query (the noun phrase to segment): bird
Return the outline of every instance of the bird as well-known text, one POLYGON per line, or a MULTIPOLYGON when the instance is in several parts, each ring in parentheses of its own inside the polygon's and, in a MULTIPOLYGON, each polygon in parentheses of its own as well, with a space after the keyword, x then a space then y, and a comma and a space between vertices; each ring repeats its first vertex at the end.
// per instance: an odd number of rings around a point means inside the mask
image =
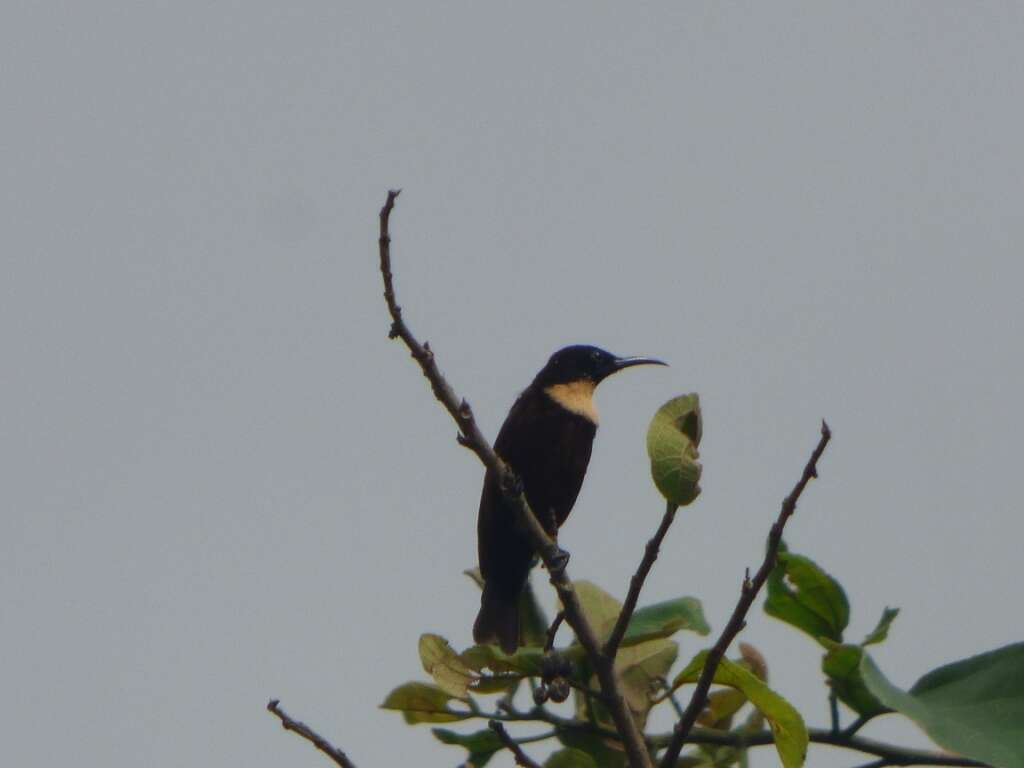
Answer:
MULTIPOLYGON (((558 349, 515 401, 496 438, 493 448, 519 479, 528 504, 548 534, 554 538, 575 504, 586 475, 599 418, 593 400, 595 387, 607 377, 626 368, 639 365, 667 365, 660 360, 646 357, 620 357, 595 346, 578 344, 558 349)), ((535 560, 534 547, 515 510, 506 501, 495 473, 486 471, 480 501, 477 527, 479 567, 484 583, 479 611, 472 631, 476 644, 497 643, 506 654, 515 653, 520 644, 519 598, 535 560)))

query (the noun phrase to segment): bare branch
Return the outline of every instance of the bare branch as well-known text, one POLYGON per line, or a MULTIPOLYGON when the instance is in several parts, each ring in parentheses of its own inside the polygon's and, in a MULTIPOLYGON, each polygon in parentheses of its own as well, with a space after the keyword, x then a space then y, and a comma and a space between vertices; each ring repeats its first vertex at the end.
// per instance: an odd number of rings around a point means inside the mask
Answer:
POLYGON ((661 677, 656 680, 657 687, 666 692, 665 696, 669 701, 678 718, 684 717, 684 711, 678 700, 670 683, 666 677, 661 677))
MULTIPOLYGON (((882 759, 890 766, 946 766, 950 768, 989 768, 986 764, 976 760, 948 753, 907 748, 842 732, 835 733, 829 728, 810 728, 809 742, 858 752, 882 759)), ((614 739, 617 735, 609 730, 580 720, 562 717, 543 707, 535 707, 526 712, 515 710, 483 715, 489 718, 510 722, 539 722, 553 726, 557 732, 586 733, 614 739)), ((694 727, 687 738, 686 743, 730 747, 755 747, 775 744, 772 731, 740 732, 694 727)), ((661 749, 668 745, 675 736, 674 732, 650 735, 649 741, 653 749, 661 749)))
POLYGON ((405 322, 394 291, 390 249, 389 219, 399 192, 393 189, 388 195, 380 214, 379 252, 385 299, 392 319, 390 338, 401 338, 427 378, 436 397, 456 422, 463 438, 458 442, 474 452, 497 479, 506 501, 519 516, 530 536, 536 550, 547 567, 551 582, 557 591, 563 605, 566 619, 587 653, 607 700, 608 709, 622 740, 630 765, 634 768, 649 768, 652 764, 642 734, 632 717, 624 698, 621 686, 614 672, 613 659, 603 654, 596 633, 586 618, 563 563, 558 562, 561 552, 546 532, 529 505, 516 476, 500 458, 478 428, 469 403, 459 399, 437 366, 434 354, 427 343, 419 343, 405 322))
MULTIPOLYGON (((833 733, 829 728, 811 728, 809 732, 810 742, 859 752, 881 758, 891 765, 946 766, 950 768, 989 768, 986 764, 979 761, 951 754, 933 751, 910 749, 866 738, 833 733)), ((542 707, 536 707, 527 712, 514 711, 485 715, 490 718, 508 722, 537 722, 552 725, 557 732, 585 733, 613 739, 618 735, 610 731, 579 720, 561 717, 542 707)), ((730 747, 756 747, 774 744, 774 735, 769 729, 751 733, 725 732, 716 729, 693 728, 686 743, 730 747)), ((649 740, 653 748, 660 749, 669 743, 675 734, 671 733, 651 735, 649 740)))
POLYGON ((879 759, 863 764, 856 768, 884 768, 890 764, 888 760, 884 758, 879 758, 879 759))
POLYGON ((831 432, 827 424, 822 420, 820 439, 805 467, 800 479, 782 504, 780 512, 769 533, 764 561, 753 579, 745 578, 739 599, 731 617, 717 641, 708 654, 703 670, 685 713, 674 729, 674 735, 660 764, 662 768, 673 768, 690 731, 706 703, 708 692, 718 665, 732 641, 745 625, 745 617, 757 595, 775 566, 785 524, 794 513, 800 496, 811 479, 817 477, 817 463, 831 438, 831 432))
POLYGON ((520 745, 510 736, 500 721, 492 719, 488 724, 490 728, 513 754, 516 764, 525 768, 541 768, 541 766, 530 758, 522 749, 520 745))
POLYGON ((341 768, 356 768, 344 752, 334 746, 308 726, 301 722, 293 720, 279 707, 279 700, 273 699, 267 703, 267 709, 279 718, 284 729, 294 732, 311 743, 319 750, 328 756, 341 768))
POLYGON ((853 736, 855 734, 875 716, 873 715, 861 715, 849 726, 841 731, 843 735, 849 737, 853 736))
MULTIPOLYGON (((906 748, 866 738, 833 733, 829 728, 809 729, 810 742, 859 752, 877 757, 887 765, 902 766, 946 766, 950 768, 988 768, 987 764, 969 758, 947 753, 906 748)), ((693 728, 687 738, 686 743, 736 747, 743 746, 753 747, 774 744, 774 736, 771 731, 765 730, 753 733, 724 732, 705 728, 693 728)), ((650 737, 655 748, 667 743, 675 737, 675 733, 650 737)))
POLYGON ((668 501, 661 523, 655 534, 648 542, 645 548, 645 553, 637 570, 631 579, 630 588, 615 625, 603 648, 604 655, 614 659, 635 609, 644 582, 658 556, 660 547, 674 519, 677 506, 668 501))

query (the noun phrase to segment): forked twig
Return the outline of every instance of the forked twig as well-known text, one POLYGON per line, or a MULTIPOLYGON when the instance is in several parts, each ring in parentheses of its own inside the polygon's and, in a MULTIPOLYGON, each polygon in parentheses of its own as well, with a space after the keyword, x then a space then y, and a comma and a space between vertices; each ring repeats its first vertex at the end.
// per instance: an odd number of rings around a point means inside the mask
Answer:
POLYGON ((782 504, 780 512, 769 533, 764 561, 754 577, 744 579, 740 597, 729 621, 715 644, 709 652, 696 688, 684 713, 675 727, 673 736, 660 764, 662 768, 673 768, 689 733, 706 703, 708 692, 718 665, 732 641, 745 625, 745 617, 755 598, 775 566, 785 524, 795 511, 797 502, 810 480, 817 477, 817 463, 831 438, 831 432, 826 422, 822 421, 820 439, 805 467, 800 479, 782 504))

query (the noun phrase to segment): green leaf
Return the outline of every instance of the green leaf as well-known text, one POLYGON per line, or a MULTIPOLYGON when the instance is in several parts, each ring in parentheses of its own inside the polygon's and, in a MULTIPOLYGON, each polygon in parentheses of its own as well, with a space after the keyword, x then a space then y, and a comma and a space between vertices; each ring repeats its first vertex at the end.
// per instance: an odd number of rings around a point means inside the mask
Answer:
POLYGON ((422 634, 419 641, 419 653, 423 669, 431 675, 442 690, 454 697, 461 698, 466 696, 469 685, 474 682, 476 676, 450 646, 446 639, 436 634, 422 634))
POLYGON ((598 768, 597 764, 590 755, 577 749, 567 748, 558 751, 552 754, 544 763, 544 768, 598 768))
POLYGON ((522 647, 514 654, 510 655, 504 653, 496 646, 489 644, 472 646, 461 654, 459 658, 468 668, 477 672, 487 668, 496 673, 513 673, 522 677, 541 675, 542 649, 522 647))
POLYGON ((808 558, 779 549, 778 563, 767 580, 767 595, 764 605, 765 612, 808 633, 817 640, 823 637, 836 643, 842 642, 842 635, 849 621, 849 604, 842 588, 838 582, 808 558))
MULTIPOLYGON (((678 653, 678 645, 661 637, 669 633, 664 627, 676 625, 679 629, 685 621, 703 621, 698 600, 684 597, 683 601, 669 601, 659 606, 652 606, 641 619, 631 642, 622 644, 615 660, 615 670, 622 681, 624 694, 636 720, 642 726, 652 705, 651 693, 654 680, 666 676, 678 653)), ((584 613, 602 641, 607 638, 621 611, 622 603, 591 582, 583 580, 574 583, 574 588, 584 613)), ((614 727, 604 707, 599 703, 592 703, 594 713, 599 723, 614 727)), ((588 703, 583 695, 576 691, 576 712, 578 717, 586 719, 588 703)), ((588 668, 585 656, 581 654, 578 659, 582 668, 588 668)), ((587 674, 591 687, 597 688, 596 679, 587 674)), ((579 644, 574 644, 569 651, 580 651, 579 644)), ((638 610, 633 619, 641 614, 638 610)))
POLYGON ((615 659, 615 670, 621 681, 624 697, 638 725, 642 730, 654 701, 651 694, 655 691, 655 681, 666 677, 678 655, 678 646, 675 642, 665 639, 656 639, 626 648, 620 648, 615 659))
POLYGON ((486 694, 508 693, 510 689, 518 686, 522 679, 522 675, 510 674, 506 674, 498 676, 490 676, 484 675, 478 678, 470 688, 473 693, 488 695, 486 694))
POLYGON ((941 667, 925 675, 908 691, 901 690, 888 681, 869 655, 865 653, 861 665, 861 673, 868 688, 881 702, 911 719, 923 729, 940 747, 1000 768, 1024 768, 1024 665, 1024 643, 1018 643, 941 667))
POLYGON ((626 757, 622 744, 611 739, 604 738, 595 734, 583 731, 569 730, 558 732, 557 739, 564 745, 583 752, 592 758, 595 764, 603 768, 626 768, 626 757))
POLYGON ((667 637, 683 629, 690 630, 702 635, 709 635, 710 629, 705 619, 700 601, 692 597, 683 597, 658 603, 635 610, 622 641, 624 647, 655 638, 667 637))
POLYGON ((574 581, 573 586, 584 613, 592 627, 601 639, 605 639, 613 626, 621 610, 622 604, 615 598, 594 583, 586 580, 574 581))
POLYGON ((391 691, 380 706, 384 709, 401 711, 406 722, 410 724, 423 723, 436 723, 453 722, 466 719, 472 714, 453 710, 448 706, 448 702, 456 698, 435 685, 418 682, 409 682, 391 691))
MULTIPOLYGON (((710 632, 699 600, 692 597, 683 597, 647 606, 636 610, 631 618, 621 645, 628 646, 671 635, 686 628, 704 636, 710 632)), ((621 602, 592 582, 586 580, 574 581, 574 588, 584 612, 599 638, 605 640, 617 621, 622 608, 621 602)))
POLYGON ((714 764, 706 754, 692 753, 690 754, 682 755, 677 761, 674 768, 714 768, 714 764))
POLYGON ((696 499, 701 490, 699 484, 702 471, 698 448, 701 439, 702 421, 698 395, 694 393, 674 398, 666 403, 659 409, 651 420, 647 434, 647 449, 651 462, 651 471, 654 482, 659 491, 670 504, 681 506, 689 504, 696 499))
POLYGON ((899 609, 886 607, 875 629, 865 637, 861 644, 863 646, 880 643, 887 639, 888 634, 891 624, 899 613, 899 609))
POLYGON ((697 723, 705 727, 727 730, 731 728, 732 718, 747 702, 746 696, 740 691, 733 689, 713 691, 708 696, 704 710, 698 718, 697 723))
POLYGON ((841 701, 861 716, 872 717, 890 711, 866 687, 860 671, 860 665, 864 652, 861 646, 849 644, 835 644, 822 658, 822 670, 828 678, 831 689, 841 701))
POLYGON ((433 728, 432 733, 442 743, 461 746, 467 749, 469 755, 466 762, 476 768, 482 768, 504 746, 496 734, 489 729, 483 730, 468 734, 460 734, 450 730, 438 728, 433 728))
MULTIPOLYGON (((716 668, 713 682, 740 690, 768 721, 774 736, 776 748, 784 768, 798 768, 804 764, 809 737, 802 716, 782 697, 773 691, 754 674, 742 666, 723 658, 716 668)), ((695 683, 701 675, 708 655, 708 651, 701 651, 673 681, 673 690, 684 684, 695 683)))
POLYGON ((519 597, 520 634, 523 646, 543 648, 546 642, 546 633, 550 624, 544 611, 537 600, 530 581, 528 579, 519 597))

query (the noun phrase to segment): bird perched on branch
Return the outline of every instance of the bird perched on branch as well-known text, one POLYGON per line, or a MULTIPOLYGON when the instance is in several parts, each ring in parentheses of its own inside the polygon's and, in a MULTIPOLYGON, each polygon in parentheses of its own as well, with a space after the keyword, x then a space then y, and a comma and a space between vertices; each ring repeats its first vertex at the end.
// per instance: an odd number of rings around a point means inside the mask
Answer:
MULTIPOLYGON (((645 364, 666 365, 662 361, 644 357, 618 357, 595 346, 575 345, 557 351, 513 404, 495 442, 494 449, 520 479, 528 504, 549 535, 554 537, 572 509, 582 485, 590 458, 598 421, 593 399, 594 390, 601 381, 624 368, 645 364)), ((498 642, 505 653, 514 653, 519 645, 519 598, 536 554, 528 533, 506 502, 496 477, 488 470, 484 483, 479 509, 478 526, 479 567, 485 583, 473 633, 476 643, 498 642)))

